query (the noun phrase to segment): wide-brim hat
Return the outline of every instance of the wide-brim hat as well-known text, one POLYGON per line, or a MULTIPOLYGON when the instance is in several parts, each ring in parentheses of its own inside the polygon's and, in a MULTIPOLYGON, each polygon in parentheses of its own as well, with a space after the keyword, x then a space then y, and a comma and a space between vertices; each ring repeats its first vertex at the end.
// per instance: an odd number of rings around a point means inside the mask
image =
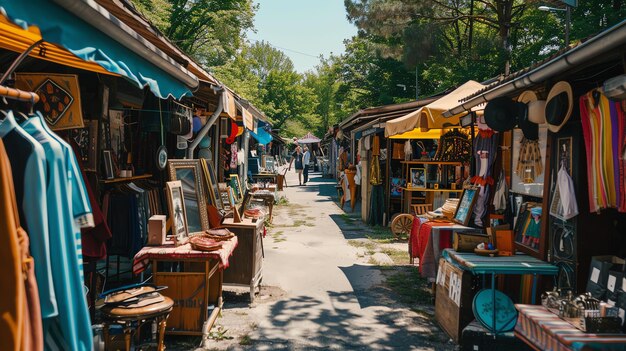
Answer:
POLYGON ((518 96, 517 101, 527 104, 528 108, 528 120, 533 123, 540 125, 546 124, 545 113, 545 100, 539 100, 537 94, 531 90, 527 90, 518 96))
POLYGON ((501 132, 512 130, 517 124, 526 109, 526 105, 506 97, 498 97, 488 102, 484 110, 485 123, 493 130, 501 132))
POLYGON ((568 82, 560 81, 553 86, 550 91, 546 100, 545 109, 545 116, 549 131, 556 133, 564 126, 571 116, 573 109, 573 94, 571 86, 568 82))
POLYGON ((517 124, 524 134, 524 137, 529 140, 535 140, 539 139, 539 124, 531 122, 528 118, 528 105, 524 104, 524 109, 519 117, 517 124))

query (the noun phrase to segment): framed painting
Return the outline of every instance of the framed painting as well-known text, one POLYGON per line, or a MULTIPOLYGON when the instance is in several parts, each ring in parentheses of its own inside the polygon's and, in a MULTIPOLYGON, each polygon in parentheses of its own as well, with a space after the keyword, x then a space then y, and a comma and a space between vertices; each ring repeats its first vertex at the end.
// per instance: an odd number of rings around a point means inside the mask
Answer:
POLYGON ((230 180, 229 184, 230 186, 233 190, 235 199, 239 200, 243 198, 243 193, 240 181, 239 180, 239 176, 235 174, 231 174, 230 176, 230 180))
POLYGON ((207 209, 207 200, 205 194, 200 160, 178 159, 168 161, 169 178, 171 182, 177 180, 181 181, 184 195, 187 223, 189 232, 193 233, 200 232, 210 228, 207 209))
POLYGON ((171 181, 166 183, 167 187, 167 196, 168 208, 172 226, 172 233, 176 240, 177 244, 183 243, 189 236, 183 189, 181 181, 171 181))
POLYGON ((421 189, 426 189, 427 185, 425 168, 421 167, 422 168, 411 168, 410 171, 410 180, 406 183, 410 184, 411 189, 412 188, 421 189))
POLYGON ((402 193, 402 188, 406 186, 406 180, 402 178, 396 178, 392 177, 391 180, 390 187, 391 187, 390 191, 390 195, 392 198, 396 198, 401 197, 402 193))
POLYGON ((459 204, 457 208, 453 217, 453 221, 464 226, 467 226, 470 220, 475 202, 476 201, 478 188, 473 187, 469 187, 464 189, 460 199, 459 204))

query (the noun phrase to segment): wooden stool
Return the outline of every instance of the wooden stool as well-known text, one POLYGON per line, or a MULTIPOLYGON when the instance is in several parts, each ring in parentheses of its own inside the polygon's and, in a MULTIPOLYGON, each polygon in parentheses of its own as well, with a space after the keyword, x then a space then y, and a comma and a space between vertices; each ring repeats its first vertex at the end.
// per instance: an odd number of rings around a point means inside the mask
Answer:
POLYGON ((105 350, 108 350, 109 336, 109 324, 119 324, 124 326, 124 334, 126 351, 130 351, 131 347, 131 335, 134 328, 132 323, 137 321, 139 329, 143 323, 149 320, 154 320, 158 323, 157 339, 157 351, 164 351, 164 338, 167 319, 174 305, 173 300, 167 296, 163 296, 164 301, 143 307, 135 308, 131 308, 111 307, 105 306, 100 310, 103 314, 103 331, 105 350))
POLYGON ((432 211, 432 204, 413 204, 411 206, 415 215, 421 215, 426 213, 430 211, 432 211))

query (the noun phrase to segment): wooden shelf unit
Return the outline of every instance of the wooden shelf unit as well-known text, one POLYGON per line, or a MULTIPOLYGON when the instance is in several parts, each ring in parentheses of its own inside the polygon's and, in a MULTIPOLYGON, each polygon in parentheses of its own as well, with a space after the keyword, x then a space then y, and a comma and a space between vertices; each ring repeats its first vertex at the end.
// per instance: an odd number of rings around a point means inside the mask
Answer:
POLYGON ((136 180, 147 179, 152 178, 153 174, 145 174, 143 175, 136 176, 130 177, 121 177, 110 179, 105 179, 99 180, 104 184, 110 184, 115 183, 128 182, 136 180))

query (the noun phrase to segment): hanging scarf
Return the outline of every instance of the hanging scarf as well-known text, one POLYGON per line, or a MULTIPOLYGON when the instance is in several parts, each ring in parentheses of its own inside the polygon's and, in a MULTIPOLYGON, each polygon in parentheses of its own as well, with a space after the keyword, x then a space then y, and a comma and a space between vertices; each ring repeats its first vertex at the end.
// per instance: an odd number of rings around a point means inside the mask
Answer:
POLYGON ((371 185, 378 185, 382 184, 381 174, 380 170, 379 157, 375 154, 372 158, 370 176, 369 180, 371 185))

